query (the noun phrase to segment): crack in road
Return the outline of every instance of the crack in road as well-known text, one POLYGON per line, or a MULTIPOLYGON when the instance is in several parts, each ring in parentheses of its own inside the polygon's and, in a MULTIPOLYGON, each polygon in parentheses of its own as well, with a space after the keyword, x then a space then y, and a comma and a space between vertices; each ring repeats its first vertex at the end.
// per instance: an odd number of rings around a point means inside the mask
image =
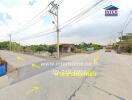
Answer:
POLYGON ((88 78, 85 77, 78 88, 76 89, 75 90, 70 96, 68 99, 68 100, 72 100, 72 98, 76 96, 76 91, 77 93, 85 82, 85 80, 88 78))
MULTIPOLYGON (((111 95, 115 97, 120 100, 126 100, 126 99, 122 97, 108 91, 94 85, 95 83, 96 85, 96 81, 94 81, 91 85, 89 82, 83 81, 84 83, 85 84, 89 86, 87 87, 91 86, 95 88, 95 89, 99 89, 98 90, 108 94, 109 95, 111 95)), ((92 69, 92 70, 96 70, 97 65, 96 67, 95 65, 92 69)), ((78 79, 76 79, 80 81, 82 80, 78 79)), ((67 99, 70 100, 72 99, 67 99)), ((96 78, 95 76, 94 78, 96 78)), ((86 77, 86 79, 87 79, 87 78, 86 77)))
MULTIPOLYGON (((79 87, 76 89, 75 90, 70 96, 68 99, 68 100, 72 100, 72 98, 76 96, 76 94, 80 89, 83 85, 88 77, 84 77, 83 81, 82 79, 81 81, 82 81, 79 87)), ((97 66, 92 66, 94 67, 90 70, 93 71, 95 70, 97 66)))
MULTIPOLYGON (((92 86, 90 87, 94 87, 94 88, 99 90, 109 95, 111 95, 119 99, 120 100, 126 100, 126 99, 120 96, 116 95, 113 93, 109 92, 106 90, 101 88, 94 85, 96 82, 96 81, 91 84, 88 82, 84 82, 84 85, 85 83, 88 87, 92 86)), ((80 81, 82 80, 78 79, 76 79, 80 81)))
POLYGON ((119 96, 107 91, 103 89, 93 85, 92 87, 93 87, 103 92, 109 94, 107 95, 111 95, 119 99, 120 100, 127 100, 124 98, 119 96))

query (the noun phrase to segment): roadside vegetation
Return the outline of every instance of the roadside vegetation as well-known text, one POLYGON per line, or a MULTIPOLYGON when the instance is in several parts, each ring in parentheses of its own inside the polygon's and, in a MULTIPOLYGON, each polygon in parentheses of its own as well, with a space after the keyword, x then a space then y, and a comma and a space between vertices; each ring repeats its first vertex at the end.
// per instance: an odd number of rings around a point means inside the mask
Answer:
POLYGON ((75 45, 75 48, 86 51, 88 47, 89 48, 94 48, 94 50, 98 50, 102 49, 102 46, 97 44, 89 43, 81 42, 83 43, 81 43, 77 45, 75 45))
POLYGON ((132 33, 129 33, 123 36, 124 37, 119 37, 120 41, 116 43, 113 44, 113 48, 117 51, 120 50, 121 53, 132 54, 132 33))
MULTIPOLYGON (((55 51, 56 53, 57 47, 56 45, 49 45, 43 44, 37 45, 23 46, 15 42, 10 43, 12 44, 12 49, 11 47, 12 51, 19 52, 32 53, 32 54, 36 53, 40 54, 42 52, 46 52, 50 53, 51 57, 55 51)), ((94 51, 102 49, 102 46, 97 44, 89 43, 81 42, 83 43, 77 44, 72 46, 71 51, 73 53, 77 53, 86 52, 86 53, 88 52, 87 48, 93 48, 95 49, 91 51, 94 51)), ((9 43, 10 45, 9 41, 4 41, 6 42, 0 42, 0 49, 3 50, 9 50, 9 43)))

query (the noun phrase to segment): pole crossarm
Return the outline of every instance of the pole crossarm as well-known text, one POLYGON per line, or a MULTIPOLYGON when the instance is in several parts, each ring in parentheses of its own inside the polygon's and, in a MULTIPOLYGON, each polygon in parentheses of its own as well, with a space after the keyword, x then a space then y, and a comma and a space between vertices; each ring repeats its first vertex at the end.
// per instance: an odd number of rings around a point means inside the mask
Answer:
POLYGON ((59 4, 58 4, 53 1, 49 4, 50 9, 49 12, 49 14, 50 12, 53 16, 55 20, 55 21, 56 22, 52 21, 54 25, 55 23, 57 35, 57 58, 59 59, 60 58, 59 47, 60 43, 59 38, 59 16, 58 18, 59 13, 58 15, 59 4))

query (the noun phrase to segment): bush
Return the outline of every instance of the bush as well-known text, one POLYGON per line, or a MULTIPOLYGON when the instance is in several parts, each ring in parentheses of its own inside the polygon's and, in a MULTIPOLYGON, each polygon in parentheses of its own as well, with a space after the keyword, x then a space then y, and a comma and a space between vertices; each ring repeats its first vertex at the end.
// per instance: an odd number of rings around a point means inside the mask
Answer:
POLYGON ((48 48, 48 52, 51 53, 51 57, 55 51, 56 53, 56 49, 57 49, 55 45, 50 45, 48 48))
POLYGON ((132 46, 128 46, 128 51, 126 52, 132 53, 132 46))

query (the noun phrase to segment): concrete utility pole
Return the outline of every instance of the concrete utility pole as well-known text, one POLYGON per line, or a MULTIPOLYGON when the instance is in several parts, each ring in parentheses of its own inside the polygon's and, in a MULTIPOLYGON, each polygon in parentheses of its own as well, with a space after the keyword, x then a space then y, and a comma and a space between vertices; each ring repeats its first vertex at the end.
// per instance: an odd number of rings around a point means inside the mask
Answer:
POLYGON ((118 52, 120 52, 121 54, 122 49, 121 51, 121 46, 122 42, 121 44, 123 35, 123 30, 120 32, 119 33, 121 34, 120 39, 119 47, 118 48, 118 52))
POLYGON ((60 43, 59 38, 59 22, 58 11, 59 5, 57 4, 53 1, 48 5, 51 6, 51 7, 49 11, 54 17, 56 22, 53 21, 53 25, 54 23, 56 27, 57 37, 57 58, 59 59, 60 58, 59 47, 60 43))
POLYGON ((11 52, 12 46, 12 38, 10 33, 9 35, 10 40, 9 45, 9 49, 11 52))
POLYGON ((123 35, 123 31, 119 32, 121 33, 120 43, 121 42, 123 35))

